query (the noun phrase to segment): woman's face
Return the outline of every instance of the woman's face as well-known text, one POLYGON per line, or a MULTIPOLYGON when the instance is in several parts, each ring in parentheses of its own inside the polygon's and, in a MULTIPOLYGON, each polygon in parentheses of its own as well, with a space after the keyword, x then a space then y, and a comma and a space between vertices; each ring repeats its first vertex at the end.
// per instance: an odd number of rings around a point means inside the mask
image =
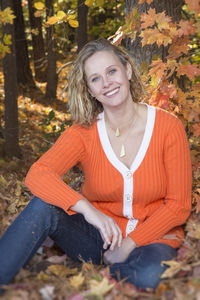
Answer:
POLYGON ((97 52, 87 59, 84 66, 84 70, 88 87, 89 93, 99 101, 103 104, 104 109, 108 107, 116 107, 122 105, 127 101, 132 101, 130 90, 129 80, 131 79, 132 73, 131 65, 128 62, 126 67, 122 64, 118 58, 113 52, 109 51, 100 51, 97 52))

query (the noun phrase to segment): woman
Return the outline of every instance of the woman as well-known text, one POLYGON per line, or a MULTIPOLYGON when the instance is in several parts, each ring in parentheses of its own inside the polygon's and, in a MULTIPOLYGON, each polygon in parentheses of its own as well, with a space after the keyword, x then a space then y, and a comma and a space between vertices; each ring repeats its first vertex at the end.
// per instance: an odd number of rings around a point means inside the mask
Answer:
POLYGON ((161 261, 171 259, 176 256, 176 250, 183 240, 183 231, 181 227, 189 215, 191 207, 191 169, 187 139, 181 122, 174 116, 164 111, 142 103, 143 89, 130 58, 124 51, 101 38, 86 45, 79 54, 69 77, 69 103, 74 125, 66 130, 51 149, 32 166, 26 178, 26 184, 35 196, 6 232, 0 241, 0 284, 7 284, 35 253, 48 234, 71 258, 89 260, 96 264, 104 263, 110 265, 111 275, 118 279, 124 278, 138 287, 156 288, 160 281, 160 276, 167 266, 161 265, 161 261), (81 193, 76 192, 64 183, 61 178, 71 167, 78 164, 85 174, 85 181, 81 193))

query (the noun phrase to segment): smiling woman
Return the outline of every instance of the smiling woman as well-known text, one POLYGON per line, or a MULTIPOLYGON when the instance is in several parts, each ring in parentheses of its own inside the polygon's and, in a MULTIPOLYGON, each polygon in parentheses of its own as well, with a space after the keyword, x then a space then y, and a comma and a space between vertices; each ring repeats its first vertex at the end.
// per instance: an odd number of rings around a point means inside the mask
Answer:
POLYGON ((164 260, 169 260, 176 256, 176 250, 180 245, 184 236, 182 226, 191 212, 191 169, 189 149, 183 126, 176 117, 160 109, 142 103, 143 88, 130 57, 122 50, 102 38, 87 44, 80 52, 68 77, 69 84, 68 99, 74 124, 64 132, 52 148, 33 165, 27 175, 25 183, 35 196, 4 234, 0 241, 0 285, 9 283, 13 277, 30 259, 47 236, 51 237, 63 250, 69 256, 77 260, 91 261, 96 264, 104 263, 110 265, 110 272, 113 277, 125 280, 141 288, 156 288, 160 281, 160 276, 167 267, 160 264, 164 260), (86 177, 80 194, 63 182, 62 177, 71 167, 78 164, 86 177))

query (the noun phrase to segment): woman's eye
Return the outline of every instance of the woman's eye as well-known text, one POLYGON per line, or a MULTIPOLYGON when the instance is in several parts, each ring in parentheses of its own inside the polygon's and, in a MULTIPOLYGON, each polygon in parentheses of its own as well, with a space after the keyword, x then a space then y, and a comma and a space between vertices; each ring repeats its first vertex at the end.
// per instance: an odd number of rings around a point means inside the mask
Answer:
POLYGON ((92 77, 92 82, 94 82, 98 81, 99 77, 94 77, 93 79, 92 77))
POLYGON ((116 69, 112 69, 110 70, 109 71, 110 76, 111 75, 115 73, 116 71, 116 69))

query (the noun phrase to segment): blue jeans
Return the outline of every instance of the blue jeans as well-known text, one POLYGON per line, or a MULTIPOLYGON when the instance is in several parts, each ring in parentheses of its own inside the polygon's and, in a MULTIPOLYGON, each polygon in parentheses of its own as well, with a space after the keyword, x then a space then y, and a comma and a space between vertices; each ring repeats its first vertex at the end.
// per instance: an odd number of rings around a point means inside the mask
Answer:
MULTIPOLYGON (((69 215, 61 209, 52 205, 48 204, 35 196, 27 206, 9 227, 0 240, 0 285, 8 284, 19 271, 32 257, 45 239, 50 236, 61 249, 69 256, 75 260, 83 259, 85 261, 91 261, 95 264, 102 264, 103 248, 103 241, 99 232, 95 227, 87 222, 81 214, 69 215)), ((140 288, 145 288, 147 287, 156 288, 160 281, 160 276, 166 268, 166 266, 161 266, 161 260, 170 260, 176 256, 176 249, 164 244, 158 243, 140 247, 133 250, 126 261, 122 263, 117 263, 110 266, 110 271, 112 276, 117 279, 121 279, 126 278, 126 281, 131 283, 140 288)))

